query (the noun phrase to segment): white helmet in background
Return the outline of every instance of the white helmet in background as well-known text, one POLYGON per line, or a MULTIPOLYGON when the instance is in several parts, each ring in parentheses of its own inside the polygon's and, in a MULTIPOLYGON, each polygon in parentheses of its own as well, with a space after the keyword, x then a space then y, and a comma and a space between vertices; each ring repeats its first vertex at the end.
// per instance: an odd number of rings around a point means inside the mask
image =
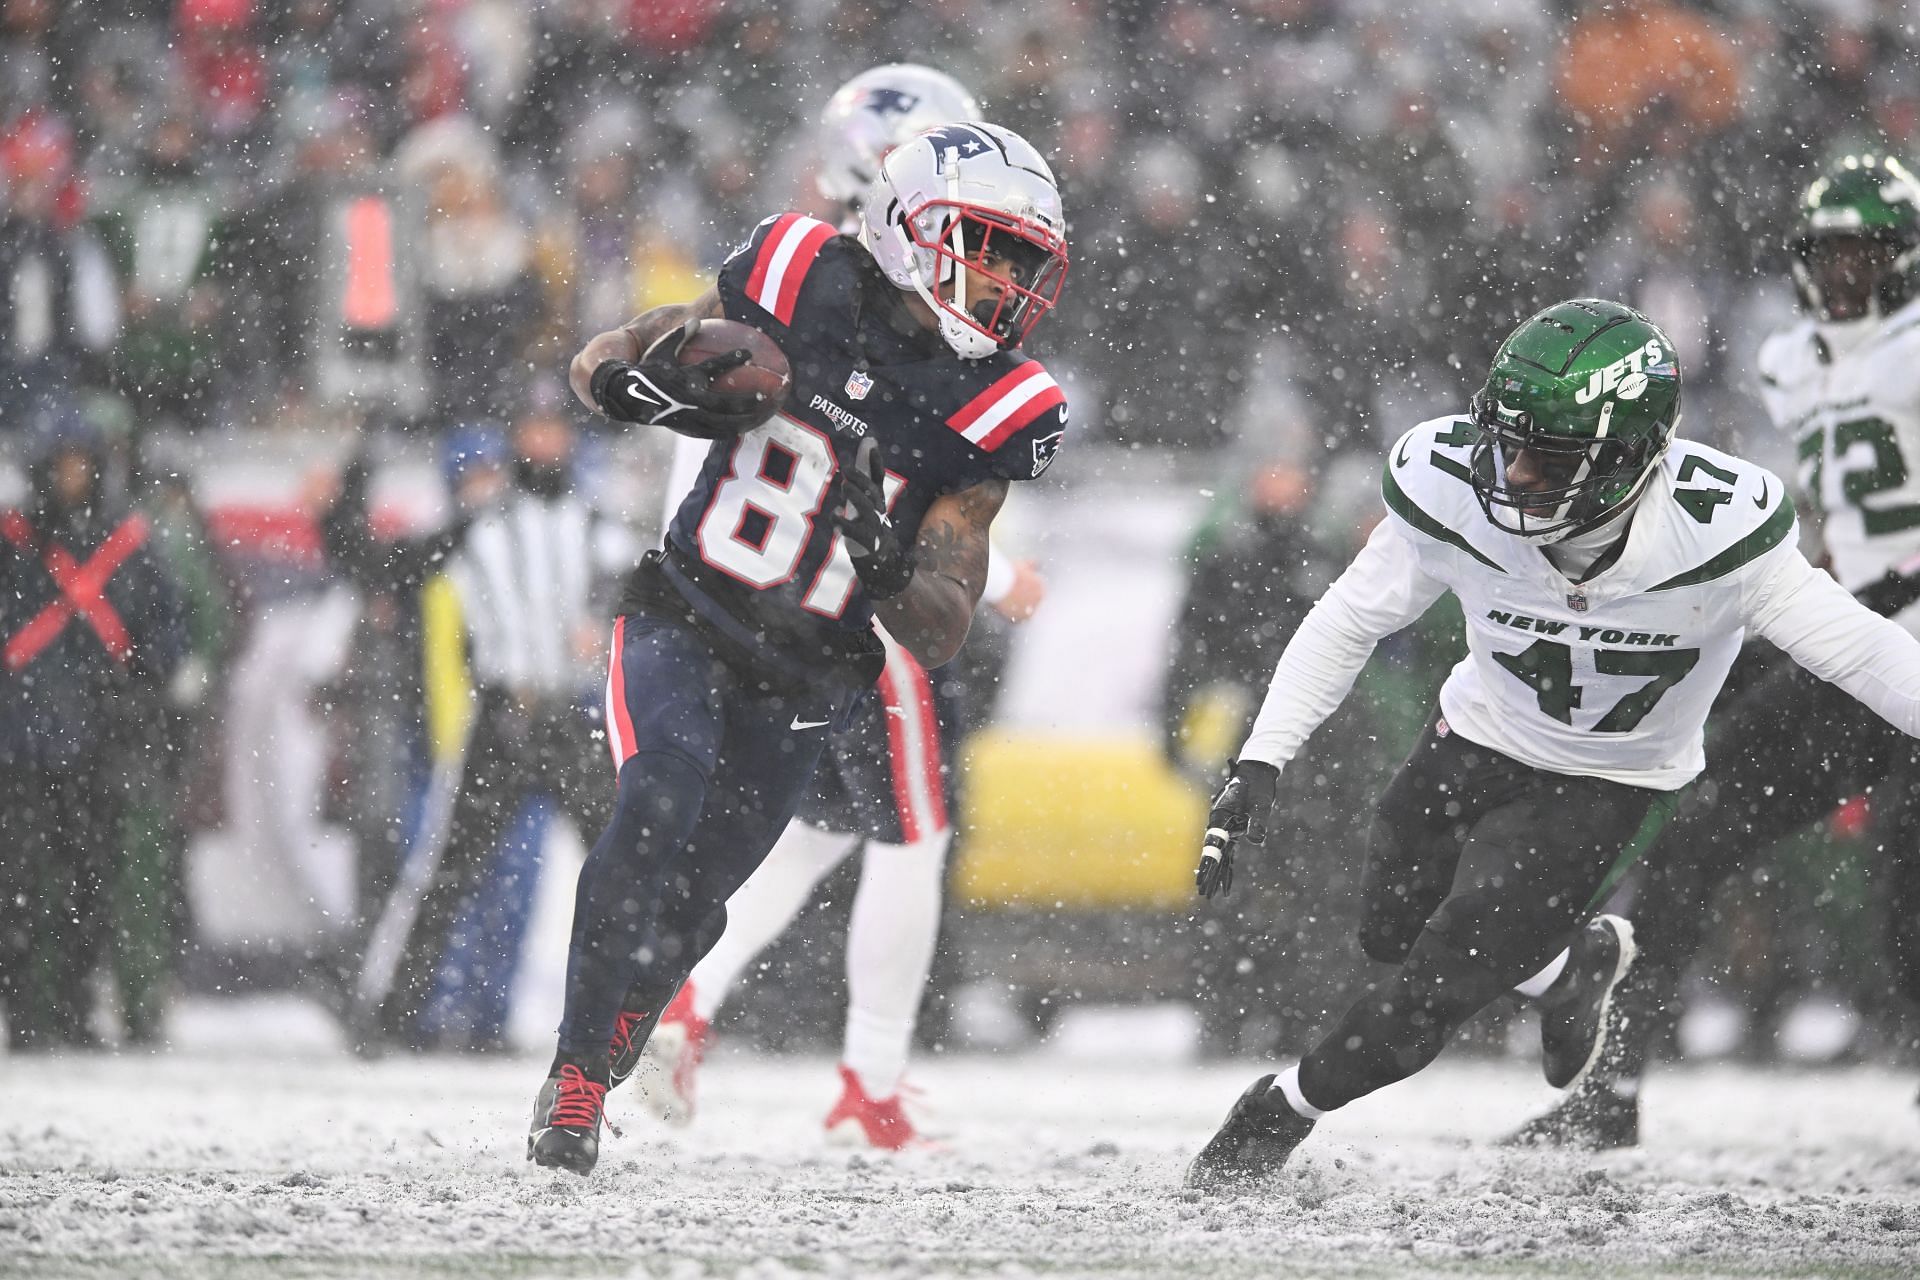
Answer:
POLYGON ((901 63, 872 67, 843 84, 830 99, 820 119, 818 189, 826 199, 856 208, 888 152, 915 134, 939 124, 976 118, 980 113, 973 96, 952 76, 922 65, 901 63))
POLYGON ((862 204, 857 235, 888 279, 899 288, 916 292, 935 312, 943 339, 962 358, 977 359, 1019 344, 1057 300, 1067 269, 1064 214, 1058 187, 1047 163, 1031 145, 1010 130, 980 121, 935 126, 900 145, 886 157, 862 204), (961 263, 1002 286, 997 296, 968 297, 969 281, 961 263), (986 269, 985 258, 1001 263, 999 271, 986 269))

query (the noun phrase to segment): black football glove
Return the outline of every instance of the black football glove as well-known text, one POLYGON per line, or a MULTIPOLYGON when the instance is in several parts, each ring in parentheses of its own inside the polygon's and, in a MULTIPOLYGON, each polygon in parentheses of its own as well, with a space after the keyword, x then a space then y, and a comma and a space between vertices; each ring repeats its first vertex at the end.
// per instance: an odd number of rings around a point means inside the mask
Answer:
POLYGON ((856 574, 869 596, 879 601, 897 596, 906 590, 916 567, 911 549, 903 546, 887 512, 884 466, 876 440, 869 436, 860 443, 852 467, 842 472, 832 516, 834 527, 844 536, 856 574))
POLYGON ((677 362, 680 348, 695 333, 701 321, 693 320, 657 339, 637 363, 615 360, 604 361, 595 368, 589 387, 594 400, 609 417, 624 422, 662 426, 686 436, 707 440, 734 437, 759 425, 771 409, 762 396, 712 390, 713 381, 750 361, 749 351, 737 349, 688 366, 677 362))
POLYGON ((1241 842, 1257 847, 1265 846, 1272 807, 1275 801, 1279 771, 1271 765, 1258 761, 1244 760, 1235 763, 1232 774, 1212 802, 1195 882, 1200 895, 1209 898, 1230 888, 1233 881, 1233 856, 1241 842))
POLYGON ((1895 616, 1920 599, 1920 557, 1914 557, 1888 569, 1882 578, 1855 593, 1857 598, 1874 612, 1887 617, 1895 616))

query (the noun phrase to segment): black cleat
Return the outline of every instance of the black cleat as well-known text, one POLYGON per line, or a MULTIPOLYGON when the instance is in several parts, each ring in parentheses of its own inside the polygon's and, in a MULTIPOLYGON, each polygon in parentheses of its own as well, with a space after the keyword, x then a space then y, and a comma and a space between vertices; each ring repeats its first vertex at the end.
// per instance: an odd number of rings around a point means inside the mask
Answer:
POLYGON ((1186 1186, 1204 1189, 1227 1189, 1252 1186, 1278 1173, 1299 1143, 1313 1130, 1314 1121, 1298 1115, 1288 1104, 1283 1093, 1273 1087, 1275 1076, 1271 1074, 1261 1077, 1240 1096, 1217 1133, 1189 1165, 1185 1178, 1186 1186))
POLYGON ((618 1015, 610 1043, 610 1087, 618 1087, 630 1078, 642 1060, 646 1043, 658 1019, 653 1012, 638 1012, 623 1008, 618 1015))
POLYGON ((541 1167, 561 1168, 586 1177, 596 1165, 607 1084, 589 1079, 577 1065, 565 1063, 546 1079, 537 1097, 528 1139, 528 1159, 541 1167))
POLYGON ((1614 1025, 1610 1017, 1615 993, 1636 955, 1632 924, 1619 917, 1602 914, 1589 923, 1574 940, 1565 970, 1539 1000, 1543 1072, 1550 1087, 1568 1089, 1581 1082, 1603 1054, 1614 1025))
POLYGON ((1591 1078, 1551 1110, 1529 1121, 1500 1142, 1503 1147, 1555 1147, 1582 1150, 1604 1150, 1638 1146, 1638 1093, 1622 1092, 1613 1083, 1591 1078))

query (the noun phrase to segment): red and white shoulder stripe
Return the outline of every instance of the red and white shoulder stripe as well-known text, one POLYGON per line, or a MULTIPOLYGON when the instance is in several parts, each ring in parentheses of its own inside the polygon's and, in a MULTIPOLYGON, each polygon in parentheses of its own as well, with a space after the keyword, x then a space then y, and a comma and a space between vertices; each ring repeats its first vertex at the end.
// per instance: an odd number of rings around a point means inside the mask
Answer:
POLYGON ((783 324, 790 324, 804 279, 824 244, 837 233, 831 225, 798 213, 788 213, 776 219, 760 243, 745 290, 747 298, 771 314, 783 324))
POLYGON ((948 419, 948 424, 981 450, 991 452, 1042 415, 1064 403, 1064 392, 1038 362, 1027 361, 998 379, 948 419))

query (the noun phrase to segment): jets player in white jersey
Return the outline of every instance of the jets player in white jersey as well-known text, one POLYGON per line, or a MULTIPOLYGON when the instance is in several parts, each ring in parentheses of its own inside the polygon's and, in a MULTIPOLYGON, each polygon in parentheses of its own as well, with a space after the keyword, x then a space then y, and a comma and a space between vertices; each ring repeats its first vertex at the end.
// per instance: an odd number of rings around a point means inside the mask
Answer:
POLYGON ((1673 343, 1647 318, 1618 303, 1584 299, 1557 304, 1526 321, 1502 345, 1469 413, 1418 425, 1392 447, 1382 484, 1388 513, 1347 571, 1312 610, 1283 654, 1261 713, 1210 815, 1198 879, 1206 896, 1228 886, 1239 847, 1263 844, 1279 772, 1343 698, 1377 642, 1416 619, 1447 590, 1465 612, 1468 651, 1444 684, 1437 713, 1377 804, 1363 885, 1362 949, 1394 970, 1351 1006, 1298 1064, 1254 1082, 1189 1169, 1189 1182, 1205 1188, 1255 1180, 1277 1171, 1322 1115, 1421 1070, 1471 1016, 1508 990, 1597 1015, 1543 1018, 1543 1066, 1554 1085, 1575 1084, 1604 1046, 1606 998, 1633 958, 1632 930, 1611 916, 1589 921, 1590 906, 1641 833, 1704 767, 1702 725, 1749 626, 1910 734, 1920 734, 1920 641, 1859 603, 1797 551, 1795 514, 1780 481, 1762 468, 1675 436, 1682 395, 1673 343))
MULTIPOLYGON (((1620 1018, 1607 1053, 1579 1089, 1514 1136, 1522 1142, 1616 1148, 1638 1142, 1638 1094, 1647 1048, 1701 938, 1714 888, 1775 843, 1823 819, 1844 799, 1870 790, 1882 830, 1874 885, 1888 925, 1888 975, 1910 1000, 1920 1001, 1920 863, 1911 855, 1920 808, 1920 754, 1913 743, 1833 687, 1779 661, 1716 714, 1708 729, 1716 748, 1701 784, 1646 858, 1646 883, 1633 911, 1640 961, 1618 995, 1620 1018)), ((1759 354, 1762 399, 1774 424, 1797 440, 1801 492, 1818 511, 1828 559, 1839 584, 1910 631, 1920 632, 1920 471, 1920 187, 1900 162, 1874 153, 1840 158, 1808 187, 1787 248, 1804 317, 1763 344, 1759 354)))
MULTIPOLYGON (((859 727, 834 739, 816 777, 816 791, 759 868, 728 901, 726 929, 662 1016, 635 1079, 651 1109, 682 1124, 693 1117, 697 1074, 713 1018, 742 972, 796 917, 822 879, 864 841, 865 849, 847 937, 849 1004, 841 1071, 842 1094, 826 1120, 830 1134, 883 1149, 898 1149, 918 1139, 900 1089, 935 944, 951 828, 949 821, 952 719, 936 681, 896 644, 887 643, 887 669, 859 727)), ((974 98, 954 78, 924 65, 892 64, 868 69, 842 85, 829 100, 819 125, 819 191, 842 209, 841 231, 857 231, 862 200, 889 151, 928 127, 980 117, 974 98)), ((1045 592, 1036 569, 992 551, 981 600, 1011 621, 1024 621, 1045 592)), ((668 519, 677 509, 707 453, 705 441, 679 439, 668 489, 668 519)))

